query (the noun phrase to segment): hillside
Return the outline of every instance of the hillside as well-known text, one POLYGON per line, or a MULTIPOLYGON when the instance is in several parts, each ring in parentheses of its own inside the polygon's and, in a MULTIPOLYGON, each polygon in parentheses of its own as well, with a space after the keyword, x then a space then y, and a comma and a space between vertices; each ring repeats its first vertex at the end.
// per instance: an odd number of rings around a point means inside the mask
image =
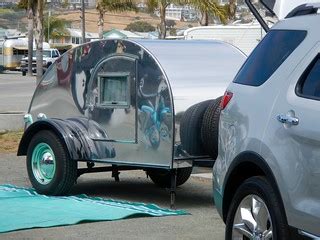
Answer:
MULTIPOLYGON (((137 21, 147 21, 156 28, 159 23, 160 19, 156 16, 140 12, 129 11, 125 12, 109 12, 105 14, 104 23, 104 32, 113 29, 123 29, 132 22, 137 21)), ((9 9, 0 9, 0 27, 17 29, 23 32, 27 32, 27 24, 26 11, 22 10, 16 11, 9 9)), ((71 28, 80 28, 80 10, 74 10, 60 11, 56 10, 50 13, 56 17, 65 19, 71 22, 71 28)), ((91 32, 98 32, 98 28, 97 24, 98 20, 98 12, 94 9, 88 9, 86 12, 86 31, 91 32)), ((177 29, 192 27, 190 26, 198 26, 198 23, 175 21, 177 25, 173 27, 177 29)), ((47 16, 48 12, 45 12, 44 15, 47 16)))
MULTIPOLYGON (((128 12, 114 13, 106 13, 104 20, 104 29, 105 31, 113 29, 122 29, 126 28, 126 26, 132 22, 141 20, 146 21, 153 25, 155 28, 159 23, 159 18, 155 16, 151 16, 150 14, 144 13, 139 12, 137 13, 133 11, 126 11, 128 12)), ((86 10, 86 31, 93 32, 98 32, 98 28, 97 24, 98 20, 98 13, 94 10, 86 10)), ((74 28, 80 28, 80 11, 69 11, 67 12, 61 13, 57 15, 59 18, 63 18, 71 22, 74 28)), ((175 28, 186 28, 191 25, 196 27, 199 23, 181 22, 176 20, 176 24, 175 28)))

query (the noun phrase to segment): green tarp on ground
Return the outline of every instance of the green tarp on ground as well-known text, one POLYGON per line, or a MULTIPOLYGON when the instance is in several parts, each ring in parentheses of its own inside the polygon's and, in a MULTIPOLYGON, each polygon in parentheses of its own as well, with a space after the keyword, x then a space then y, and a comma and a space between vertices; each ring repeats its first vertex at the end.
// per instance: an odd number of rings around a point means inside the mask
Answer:
POLYGON ((81 222, 100 221, 109 221, 122 219, 131 217, 154 216, 164 216, 183 215, 188 214, 184 211, 175 211, 161 208, 152 204, 134 203, 123 201, 105 200, 107 199, 89 197, 85 195, 62 197, 51 197, 37 194, 34 190, 10 185, 0 185, 0 233, 24 229, 59 226, 76 224, 81 222))

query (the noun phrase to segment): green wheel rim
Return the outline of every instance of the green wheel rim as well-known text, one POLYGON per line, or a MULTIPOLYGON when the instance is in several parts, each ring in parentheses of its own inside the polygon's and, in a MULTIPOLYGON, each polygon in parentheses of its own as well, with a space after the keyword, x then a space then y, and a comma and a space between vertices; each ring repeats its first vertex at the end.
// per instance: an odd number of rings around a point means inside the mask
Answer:
POLYGON ((34 176, 39 183, 43 185, 49 184, 52 180, 55 174, 56 169, 56 165, 55 156, 53 151, 49 145, 45 143, 39 143, 34 149, 32 155, 32 171, 34 176))

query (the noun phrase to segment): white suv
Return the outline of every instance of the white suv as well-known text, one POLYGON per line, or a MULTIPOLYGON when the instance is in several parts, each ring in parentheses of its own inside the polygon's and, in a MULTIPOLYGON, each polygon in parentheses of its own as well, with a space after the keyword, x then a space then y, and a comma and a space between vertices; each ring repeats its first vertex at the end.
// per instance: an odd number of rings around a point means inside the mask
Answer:
POLYGON ((320 238, 320 29, 320 16, 318 12, 319 5, 303 5, 289 14, 286 19, 278 22, 268 33, 248 58, 227 90, 221 102, 222 109, 220 118, 218 156, 214 168, 214 198, 216 206, 226 225, 226 239, 296 239, 302 235, 314 238, 320 238))

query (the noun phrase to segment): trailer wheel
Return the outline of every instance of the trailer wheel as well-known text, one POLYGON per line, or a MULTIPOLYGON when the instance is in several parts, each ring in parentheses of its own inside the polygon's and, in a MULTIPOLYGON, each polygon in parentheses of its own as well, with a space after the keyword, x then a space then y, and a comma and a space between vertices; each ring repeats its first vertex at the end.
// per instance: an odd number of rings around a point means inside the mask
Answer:
MULTIPOLYGON (((150 178, 154 183, 156 185, 162 188, 170 188, 171 184, 171 175, 169 170, 165 170, 158 169, 154 170, 148 170, 147 173, 150 178)), ((181 168, 177 169, 176 186, 179 186, 185 183, 189 178, 192 172, 193 167, 189 167, 187 168, 181 168)))
POLYGON ((205 155, 204 149, 202 145, 201 136, 201 127, 204 113, 209 105, 213 100, 208 100, 203 102, 198 103, 188 108, 181 118, 180 129, 180 137, 183 148, 185 150, 191 155, 197 156, 198 155, 205 155))
POLYGON ((49 195, 62 195, 67 194, 77 179, 77 162, 70 159, 69 155, 60 139, 52 132, 47 130, 43 130, 39 132, 32 138, 27 151, 27 171, 32 185, 38 193, 49 195))
POLYGON ((204 114, 202 123, 201 132, 201 137, 204 149, 205 149, 206 153, 214 159, 218 158, 217 157, 218 151, 218 140, 219 122, 221 107, 220 109, 220 104, 222 97, 220 97, 215 100, 211 102, 204 114))

